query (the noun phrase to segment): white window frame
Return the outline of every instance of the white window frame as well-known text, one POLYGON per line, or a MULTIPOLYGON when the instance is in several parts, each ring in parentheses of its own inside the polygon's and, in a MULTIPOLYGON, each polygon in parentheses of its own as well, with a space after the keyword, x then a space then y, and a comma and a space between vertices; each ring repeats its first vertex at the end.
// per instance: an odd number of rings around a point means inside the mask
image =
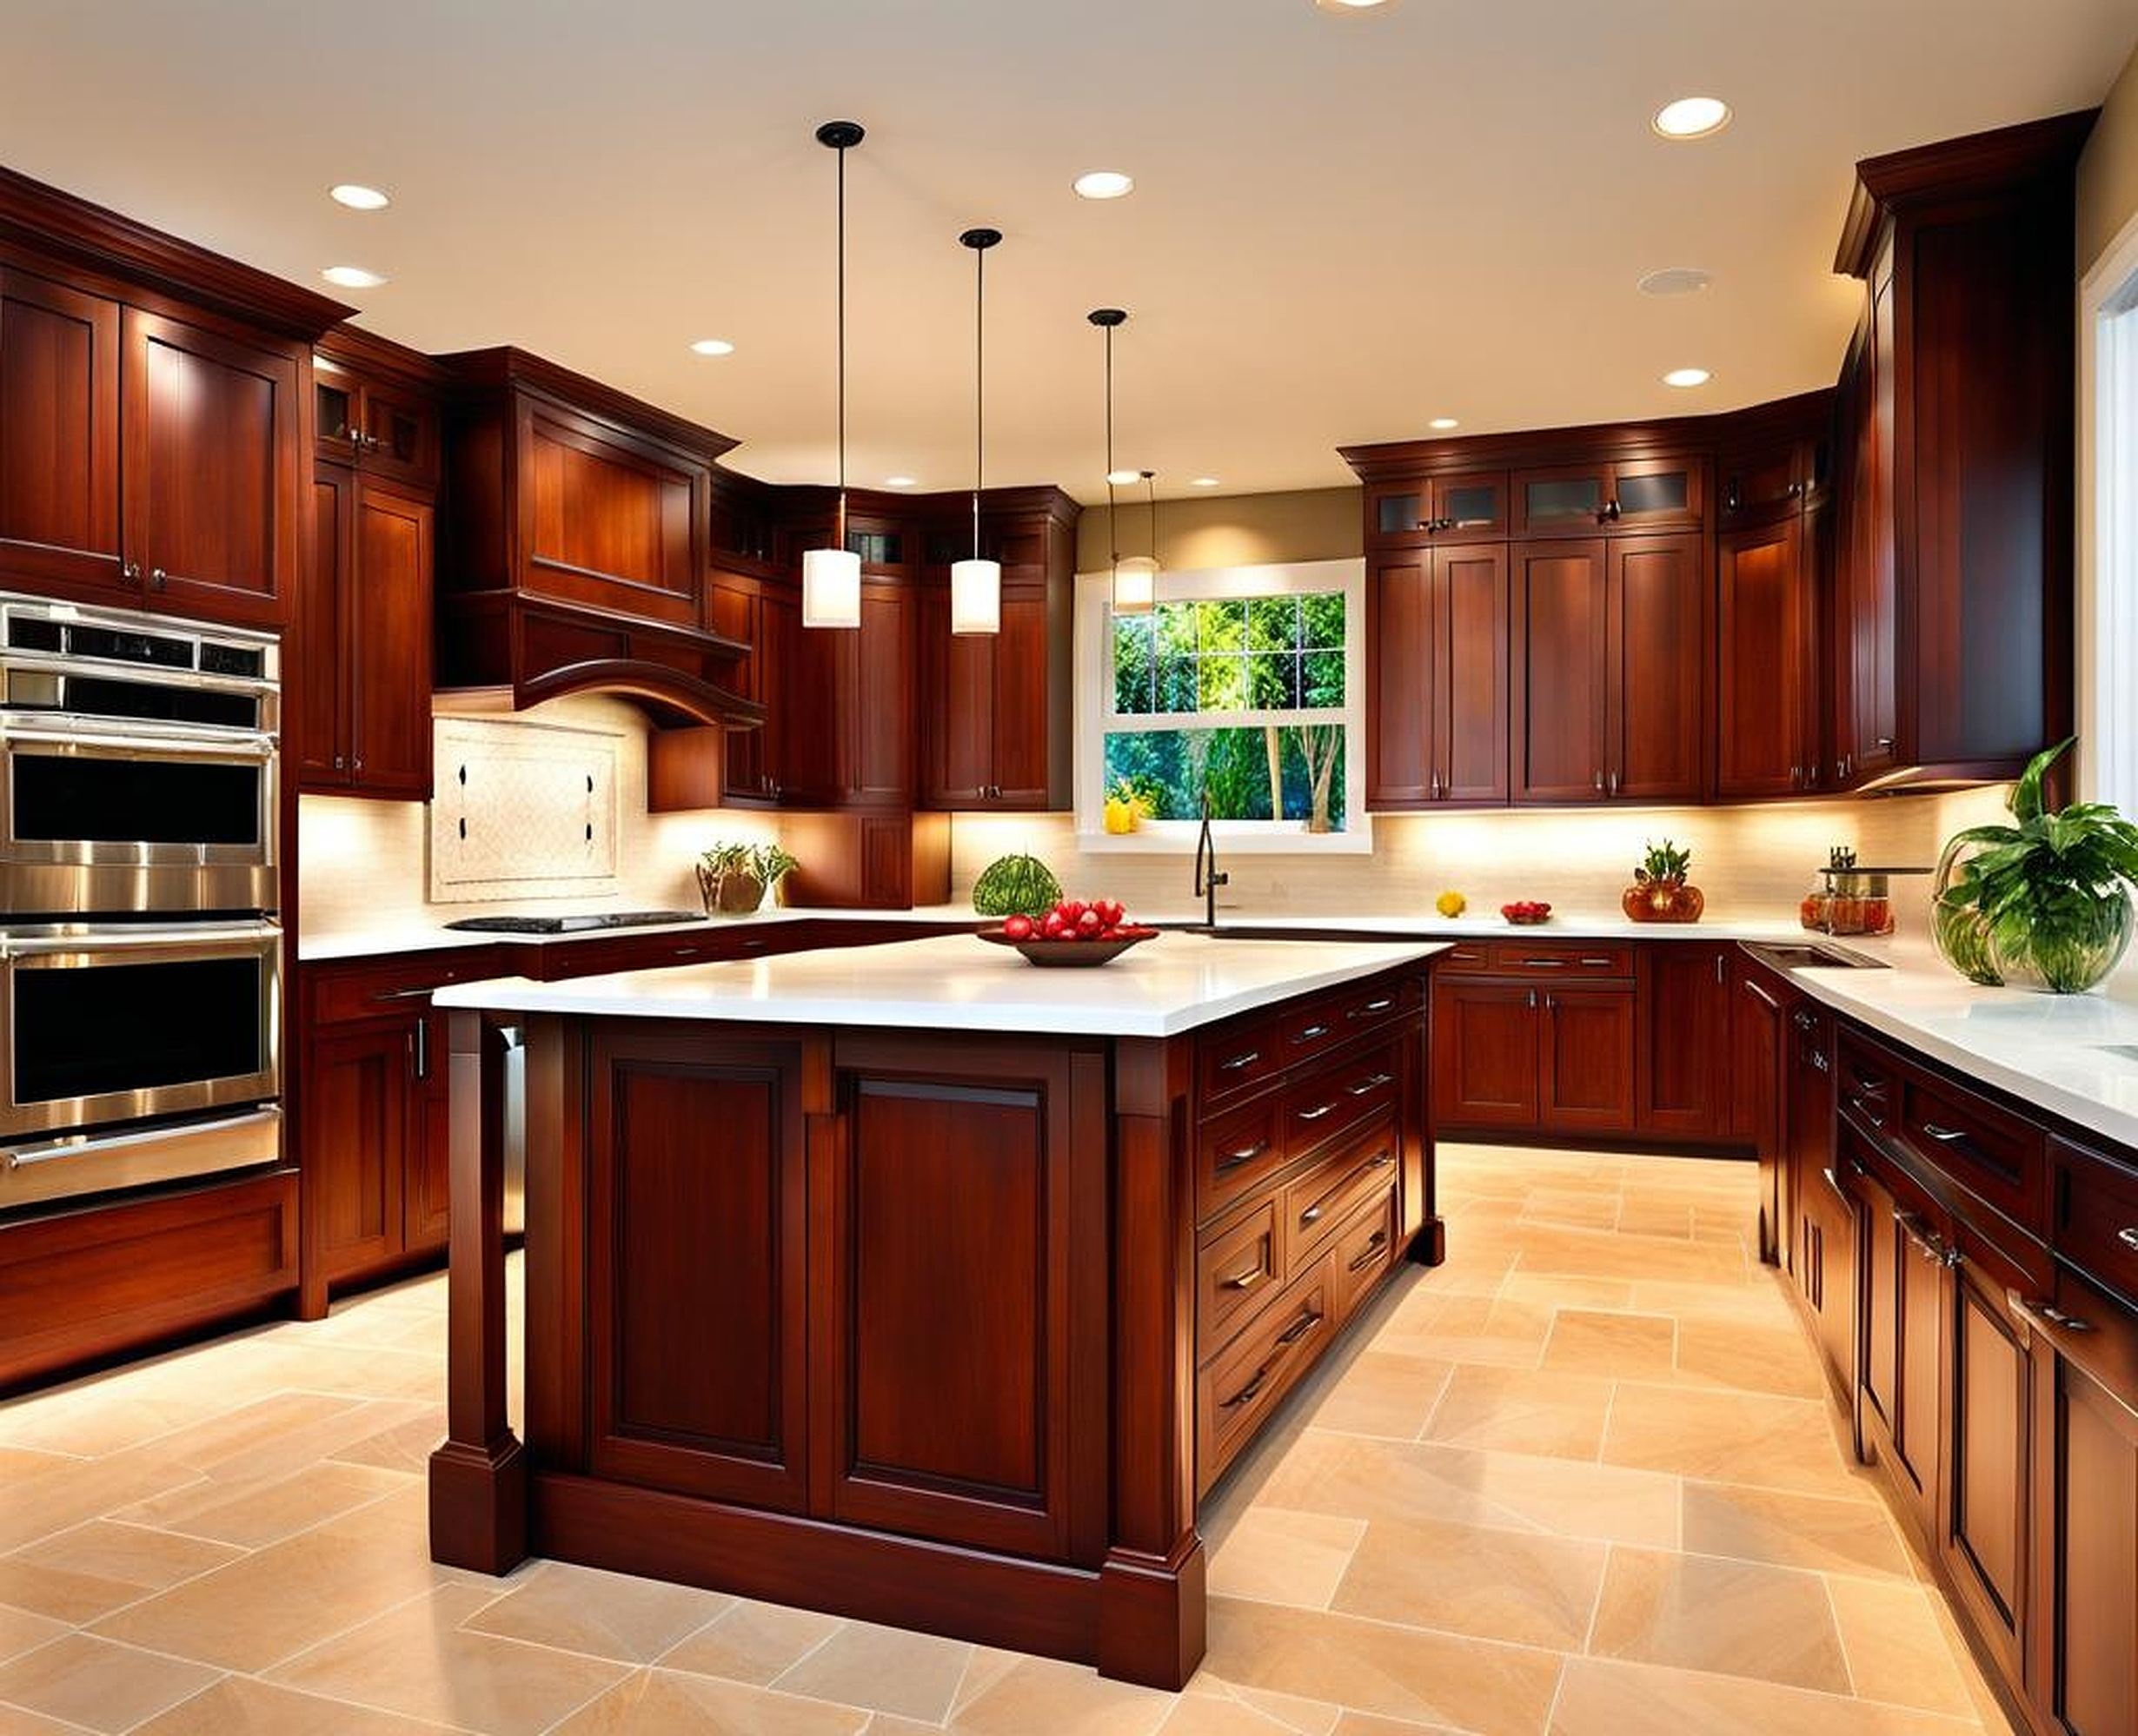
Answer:
POLYGON ((1075 712, 1074 789, 1078 846, 1087 852, 1192 854, 1198 830, 1198 822, 1145 820, 1133 834, 1111 834, 1103 830, 1105 735, 1123 729, 1217 728, 1339 722, 1345 729, 1345 831, 1313 834, 1303 820, 1228 820, 1213 822, 1213 834, 1225 853, 1364 854, 1372 851, 1371 825, 1364 804, 1364 663, 1365 562, 1361 558, 1163 573, 1155 592, 1159 602, 1340 592, 1345 596, 1345 705, 1341 712, 1230 712, 1124 716, 1114 712, 1110 574, 1081 573, 1076 579, 1074 680, 1075 712))
POLYGON ((2085 798, 2115 803, 2129 813, 2138 813, 2138 217, 2132 219, 2085 275, 2079 290, 2080 393, 2078 663, 2079 785, 2085 798))

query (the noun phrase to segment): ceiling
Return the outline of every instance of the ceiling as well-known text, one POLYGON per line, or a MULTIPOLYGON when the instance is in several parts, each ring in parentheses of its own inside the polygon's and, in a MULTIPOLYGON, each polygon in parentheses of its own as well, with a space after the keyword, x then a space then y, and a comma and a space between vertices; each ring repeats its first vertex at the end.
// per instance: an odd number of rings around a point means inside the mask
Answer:
POLYGON ((2131 0, 1404 0, 1347 17, 1297 0, 7 0, 10 53, 0 58, 0 162, 297 281, 345 262, 388 274, 384 288, 344 292, 368 328, 432 352, 514 342, 739 437, 735 467, 774 480, 828 480, 833 470, 832 156, 812 138, 819 121, 851 116, 870 129, 850 161, 851 479, 959 487, 971 480, 972 264, 957 233, 988 222, 1007 235, 989 262, 989 480, 1060 482, 1086 500, 1102 492, 1099 339, 1083 315, 1110 302, 1132 313, 1118 341, 1118 462, 1157 469, 1167 494, 1207 474, 1229 494, 1345 482, 1337 444, 1413 437, 1444 414, 1475 432, 1732 407, 1829 382, 1853 319, 1855 292, 1829 268, 1857 157, 2098 103, 2138 36, 2131 0), (1727 98, 1736 118, 1709 141, 1667 143, 1646 123, 1662 101, 1696 91, 1727 98), (1686 264, 1713 273, 1711 289, 1668 301, 1636 292, 1643 272, 1686 264), (1107 204, 1072 196, 1072 176, 1102 166, 1134 174, 1138 190, 1107 204), (343 180, 386 188, 392 208, 360 215, 325 198, 343 180), (1688 363, 1714 370, 1708 388, 1673 391, 1658 376, 1688 363), (686 348, 706 335, 733 341, 734 355, 704 361, 686 348))

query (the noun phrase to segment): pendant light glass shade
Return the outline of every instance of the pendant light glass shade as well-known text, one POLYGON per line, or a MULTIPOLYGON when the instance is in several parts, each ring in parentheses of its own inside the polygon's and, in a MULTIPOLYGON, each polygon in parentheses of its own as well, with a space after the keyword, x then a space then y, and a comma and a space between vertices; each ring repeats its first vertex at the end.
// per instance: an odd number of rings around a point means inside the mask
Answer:
POLYGON ((1139 556, 1120 560, 1114 568, 1112 582, 1112 612, 1118 615, 1139 615, 1152 613, 1155 606, 1157 581, 1160 569, 1157 560, 1139 556))
POLYGON ((1000 631, 1001 569, 999 562, 982 557, 980 531, 981 494, 984 477, 985 261, 987 251, 1002 241, 999 231, 984 228, 966 230, 959 236, 960 243, 973 251, 975 265, 975 467, 972 500, 973 550, 971 556, 953 563, 951 572, 951 631, 957 635, 992 635, 1000 631))
POLYGON ((856 628, 860 625, 861 560, 858 553, 843 548, 826 547, 805 551, 802 569, 802 620, 805 627, 856 628))
POLYGON ((861 142, 865 130, 856 123, 835 120, 817 129, 817 141, 837 153, 837 260, 838 498, 830 546, 805 551, 802 567, 802 620, 805 627, 857 629, 860 624, 860 559, 847 547, 846 263, 845 163, 847 151, 861 142))

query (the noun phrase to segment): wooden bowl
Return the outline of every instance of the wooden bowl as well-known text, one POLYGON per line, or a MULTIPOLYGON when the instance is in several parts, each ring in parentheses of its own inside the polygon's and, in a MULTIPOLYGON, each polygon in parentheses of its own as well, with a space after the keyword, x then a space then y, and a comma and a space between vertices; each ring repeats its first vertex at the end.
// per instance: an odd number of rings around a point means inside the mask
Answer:
POLYGON ((979 931, 978 938, 985 942, 1017 950, 1029 963, 1044 967, 1080 968, 1104 965, 1131 948, 1155 937, 1158 931, 1146 927, 1123 930, 1112 939, 1047 940, 1035 938, 1022 940, 1013 939, 999 929, 979 931))

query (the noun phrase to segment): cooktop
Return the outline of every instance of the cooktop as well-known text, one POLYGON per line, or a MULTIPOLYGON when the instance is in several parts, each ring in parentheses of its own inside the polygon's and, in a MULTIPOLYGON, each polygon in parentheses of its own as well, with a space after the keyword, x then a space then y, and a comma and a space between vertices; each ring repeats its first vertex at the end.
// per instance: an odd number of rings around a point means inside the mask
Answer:
POLYGON ((700 912, 685 910, 656 910, 580 914, 504 915, 466 918, 445 923, 444 927, 453 931, 527 934, 562 934, 608 929, 699 922, 707 919, 700 912))

